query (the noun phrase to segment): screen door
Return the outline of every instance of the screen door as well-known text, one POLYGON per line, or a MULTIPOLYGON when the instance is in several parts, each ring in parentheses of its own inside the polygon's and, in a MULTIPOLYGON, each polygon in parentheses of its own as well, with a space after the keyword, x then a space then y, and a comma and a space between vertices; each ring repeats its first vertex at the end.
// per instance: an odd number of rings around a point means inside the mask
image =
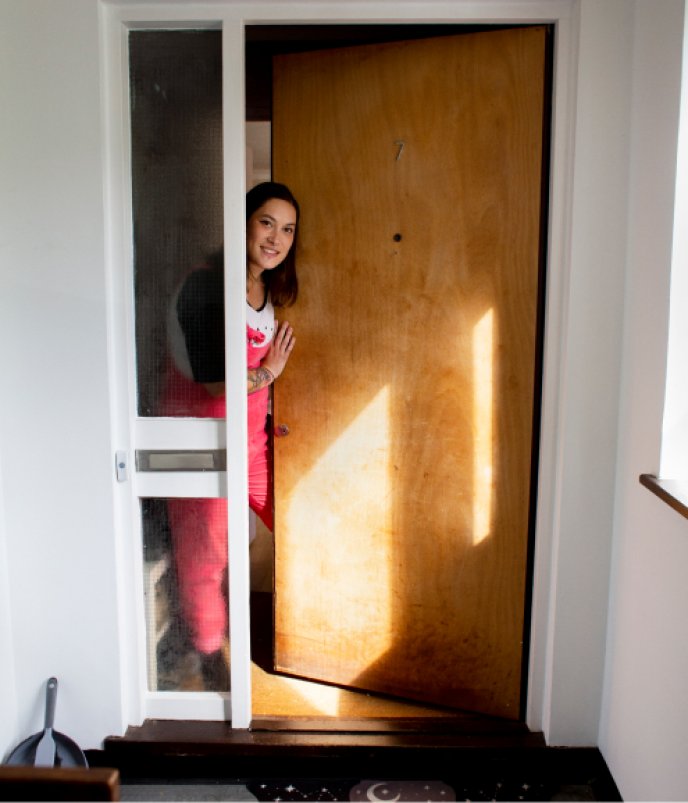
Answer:
POLYGON ((132 31, 129 35, 130 97, 134 272, 135 368, 137 428, 136 471, 150 490, 139 498, 147 657, 147 684, 150 692, 225 692, 230 690, 227 559, 227 503, 224 497, 224 397, 210 396, 203 381, 212 376, 223 381, 224 359, 223 261, 218 257, 223 241, 222 96, 222 31, 172 31, 132 31))

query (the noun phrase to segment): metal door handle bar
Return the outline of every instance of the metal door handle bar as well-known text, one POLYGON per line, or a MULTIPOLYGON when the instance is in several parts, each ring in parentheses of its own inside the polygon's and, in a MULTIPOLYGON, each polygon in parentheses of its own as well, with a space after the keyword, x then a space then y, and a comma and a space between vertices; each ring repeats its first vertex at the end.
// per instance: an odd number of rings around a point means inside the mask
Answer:
POLYGON ((226 449, 216 450, 136 450, 136 468, 138 472, 193 471, 226 471, 226 449))

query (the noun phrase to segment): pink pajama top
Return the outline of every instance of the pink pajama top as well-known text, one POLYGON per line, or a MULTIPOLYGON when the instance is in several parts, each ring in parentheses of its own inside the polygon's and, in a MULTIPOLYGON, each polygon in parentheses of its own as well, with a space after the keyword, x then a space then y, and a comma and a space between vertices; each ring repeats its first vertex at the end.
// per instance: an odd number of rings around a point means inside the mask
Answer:
MULTIPOLYGON (((187 319, 181 314, 178 299, 186 284, 185 282, 172 300, 168 322, 168 336, 169 356, 166 383, 158 415, 210 418, 224 418, 226 414, 225 396, 212 397, 204 387, 204 383, 224 381, 224 314, 220 287, 213 283, 213 273, 205 268, 190 274, 195 285, 192 297, 198 306, 187 319)), ((262 309, 256 310, 246 303, 246 328, 247 368, 252 369, 258 368, 269 349, 275 334, 274 308, 268 297, 262 309)), ((249 458, 252 449, 266 442, 265 427, 269 403, 269 386, 248 395, 248 420, 249 458)))
MULTIPOLYGON (((275 322, 273 306, 269 299, 260 310, 255 310, 247 303, 247 364, 248 370, 258 368, 269 350, 275 333, 275 322)), ((265 427, 269 404, 269 385, 255 392, 248 395, 248 434, 249 456, 250 462, 252 450, 259 448, 267 442, 267 435, 265 427)))

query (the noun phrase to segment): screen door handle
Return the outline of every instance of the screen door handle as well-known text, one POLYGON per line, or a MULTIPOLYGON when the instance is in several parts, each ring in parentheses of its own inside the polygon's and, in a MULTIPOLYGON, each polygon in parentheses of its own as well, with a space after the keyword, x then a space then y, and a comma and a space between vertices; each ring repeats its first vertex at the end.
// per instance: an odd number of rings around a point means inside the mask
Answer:
POLYGON ((180 472, 209 471, 226 471, 226 449, 216 450, 136 450, 136 469, 140 472, 153 472, 176 471, 180 472))

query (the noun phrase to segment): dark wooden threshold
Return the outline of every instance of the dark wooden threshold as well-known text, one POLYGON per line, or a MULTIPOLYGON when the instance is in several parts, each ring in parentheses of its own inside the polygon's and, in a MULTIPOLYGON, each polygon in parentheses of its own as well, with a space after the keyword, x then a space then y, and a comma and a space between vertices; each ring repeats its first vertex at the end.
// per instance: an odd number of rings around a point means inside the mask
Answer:
POLYGON ((680 480, 660 479, 653 475, 649 474, 641 474, 639 478, 641 484, 647 488, 682 516, 688 519, 688 482, 680 480))
POLYGON ((394 720, 338 721, 336 732, 331 721, 313 719, 264 721, 250 730, 233 730, 228 722, 146 720, 141 727, 130 727, 124 736, 105 738, 102 751, 88 751, 91 766, 117 767, 124 778, 153 777, 216 777, 250 778, 273 777, 369 777, 364 773, 417 775, 419 771, 442 773, 462 755, 516 758, 546 748, 542 733, 532 733, 522 724, 467 716, 454 720, 398 721, 394 720))
POLYGON ((467 713, 457 713, 456 716, 434 717, 367 717, 353 718, 329 717, 255 717, 251 723, 250 730, 255 733, 260 732, 323 733, 348 735, 353 734, 376 734, 413 733, 426 738, 431 738, 435 735, 444 734, 475 739, 530 739, 535 736, 523 723, 467 713))
POLYGON ((299 723, 304 730, 286 730, 288 722, 276 721, 273 727, 286 729, 232 731, 229 722, 147 721, 140 727, 130 727, 124 737, 107 737, 102 751, 86 751, 91 767, 106 766, 118 768, 123 783, 246 783, 276 779, 359 779, 368 778, 441 780, 456 787, 499 779, 522 782, 526 777, 557 788, 594 788, 594 797, 565 797, 564 799, 622 800, 598 748, 547 747, 541 733, 530 733, 523 724, 482 721, 469 716, 456 721, 453 728, 445 721, 433 721, 426 731, 418 731, 418 720, 407 723, 410 730, 404 731, 401 722, 369 721, 361 731, 361 722, 339 720, 339 727, 351 725, 352 731, 328 731, 330 722, 310 720, 299 723))

